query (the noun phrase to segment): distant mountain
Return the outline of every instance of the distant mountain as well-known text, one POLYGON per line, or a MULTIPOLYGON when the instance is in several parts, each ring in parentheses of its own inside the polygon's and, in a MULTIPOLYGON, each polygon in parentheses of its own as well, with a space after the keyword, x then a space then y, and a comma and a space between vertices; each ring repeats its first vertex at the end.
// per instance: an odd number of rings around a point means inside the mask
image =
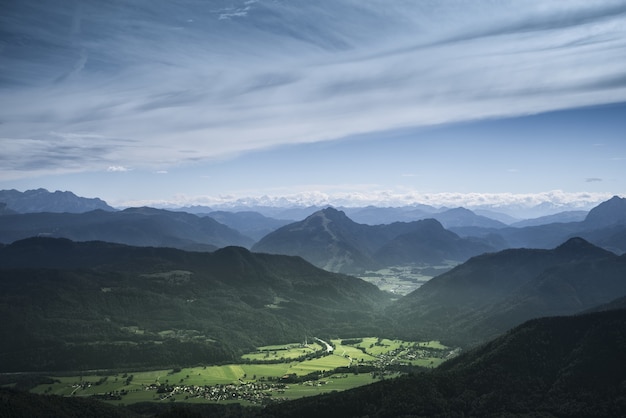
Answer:
POLYGON ((446 362, 431 373, 423 373, 376 383, 352 390, 296 400, 266 407, 258 416, 311 418, 320 416, 427 417, 494 417, 498 416, 585 417, 613 417, 626 415, 626 405, 624 401, 624 380, 626 376, 626 309, 577 316, 545 318, 528 321, 499 338, 446 362))
POLYGON ((595 229, 617 225, 626 225, 626 198, 622 198, 615 196, 607 201, 600 204, 592 209, 588 214, 583 223, 586 228, 595 228, 595 229))
POLYGON ((215 210, 208 206, 198 205, 192 205, 194 206, 189 206, 179 207, 175 209, 171 209, 175 211, 176 211, 189 213, 198 215, 199 214, 207 214, 215 210))
POLYGON ((436 220, 430 219, 406 223, 398 222, 387 225, 368 225, 355 223, 344 212, 331 208, 316 212, 302 221, 287 225, 267 235, 252 247, 253 251, 301 256, 315 265, 331 271, 351 273, 380 268, 392 264, 427 263, 449 260, 464 261, 469 257, 493 249, 489 245, 473 240, 459 238, 456 234, 446 231, 436 220))
POLYGON ((143 207, 145 208, 131 208, 115 212, 110 212, 99 210, 79 214, 59 213, 35 213, 1 216, 0 221, 0 242, 8 243, 21 239, 34 236, 42 236, 63 237, 78 241, 98 240, 140 246, 149 246, 170 247, 193 250, 211 251, 217 248, 232 245, 250 247, 254 241, 249 238, 209 217, 202 217, 182 212, 175 212, 143 207))
POLYGON ((509 224, 513 227, 520 228, 531 226, 536 226, 554 223, 559 223, 580 222, 584 220, 589 212, 585 211, 568 211, 555 214, 532 219, 528 219, 509 224))
POLYGON ((389 241, 373 254, 373 258, 382 265, 397 265, 414 263, 439 264, 449 260, 464 261, 476 255, 492 251, 493 247, 484 242, 461 238, 456 234, 447 230, 436 219, 425 219, 411 224, 410 231, 399 235, 389 241))
POLYGON ((289 224, 269 234, 263 238, 252 247, 252 251, 300 256, 317 266, 329 271, 344 272, 352 272, 364 269, 373 269, 379 266, 371 259, 368 244, 371 240, 367 235, 370 227, 353 222, 342 212, 332 208, 327 208, 308 216, 305 220, 289 224))
POLYGON ((0 202, 6 203, 7 208, 19 213, 53 212, 56 213, 82 213, 95 210, 114 211, 115 209, 108 205, 102 200, 98 198, 90 198, 78 197, 74 193, 67 191, 56 191, 52 193, 45 189, 42 188, 34 190, 28 190, 24 192, 20 192, 16 190, 0 190, 0 202))
POLYGON ((595 246, 580 238, 574 238, 552 250, 528 249, 512 249, 476 257, 450 271, 432 279, 391 307, 389 312, 406 335, 415 338, 428 338, 435 335, 458 344, 477 344, 502 333, 508 329, 529 319, 541 316, 573 314, 610 301, 626 293, 626 256, 619 256, 595 246))
POLYGON ((454 227, 449 229, 463 237, 478 237, 486 239, 491 236, 490 242, 494 243, 501 242, 504 248, 552 248, 572 237, 578 236, 606 249, 618 253, 626 253, 626 198, 615 197, 591 209, 583 221, 573 222, 556 222, 532 226, 497 228, 471 227, 454 227))
POLYGON ((215 205, 212 210, 201 213, 206 213, 218 211, 227 212, 256 212, 273 219, 282 219, 294 221, 303 219, 317 211, 322 210, 324 207, 307 205, 294 205, 286 201, 285 200, 284 205, 280 205, 281 202, 275 202, 275 205, 269 206, 253 204, 245 204, 245 202, 235 205, 215 205))
POLYGON ((388 296, 375 286, 353 277, 326 272, 296 257, 252 253, 242 247, 227 247, 212 253, 189 252, 168 248, 136 247, 100 242, 73 242, 65 239, 31 238, 0 248, 0 334, 12 336, 0 340, 0 371, 73 370, 108 368, 163 367, 231 360, 246 350, 260 345, 301 340, 306 335, 379 335, 387 325, 378 313, 389 301, 388 296))
POLYGON ((465 208, 460 207, 458 208, 451 209, 432 215, 431 217, 439 221, 445 228, 460 227, 469 227, 502 228, 508 226, 504 223, 484 216, 478 215, 471 211, 465 208))
POLYGON ((277 229, 292 222, 291 220, 281 220, 267 217, 257 212, 248 211, 238 212, 215 211, 208 213, 208 216, 225 225, 240 232, 244 235, 252 238, 257 241, 277 229))
POLYGON ((409 222, 424 219, 432 216, 432 214, 437 213, 438 209, 434 207, 426 205, 414 205, 403 207, 383 207, 369 206, 362 208, 343 208, 343 210, 354 222, 370 225, 388 224, 396 222, 409 222))
POLYGON ((476 208, 471 210, 478 215, 484 216, 501 222, 508 225, 512 224, 519 221, 520 219, 509 215, 505 213, 492 210, 476 208))
POLYGON ((416 206, 398 207, 384 207, 382 208, 370 206, 363 208, 347 208, 343 209, 348 216, 356 222, 371 225, 389 224, 396 222, 409 222, 432 218, 440 222, 445 228, 477 226, 487 228, 499 228, 506 227, 506 224, 488 217, 479 215, 465 208, 441 209, 426 205, 414 205, 416 206))
POLYGON ((7 207, 6 203, 0 202, 0 216, 5 215, 7 215, 16 214, 17 212, 7 207))

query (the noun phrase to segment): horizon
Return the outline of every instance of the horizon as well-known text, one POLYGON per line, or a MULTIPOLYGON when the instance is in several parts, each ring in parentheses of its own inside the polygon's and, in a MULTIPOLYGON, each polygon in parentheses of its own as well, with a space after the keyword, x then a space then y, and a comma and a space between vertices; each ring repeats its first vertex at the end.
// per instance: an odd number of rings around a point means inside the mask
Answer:
POLYGON ((337 1, 325 3, 248 1, 172 2, 157 6, 142 0, 133 7, 84 1, 63 10, 27 0, 8 6, 0 20, 3 30, 0 40, 0 143, 0 189, 70 191, 85 197, 100 197, 113 207, 148 206, 171 208, 196 205, 223 206, 244 202, 276 205, 353 207, 426 205, 527 211, 543 205, 544 214, 576 209, 586 210, 614 196, 626 196, 626 62, 621 58, 626 50, 626 1, 610 0, 588 3, 583 1, 477 2, 460 6, 455 0, 400 3, 337 1))
MULTIPOLYGON (((476 214, 507 223, 550 216, 574 211, 588 212, 600 204, 615 198, 626 199, 626 197, 615 195, 596 201, 597 195, 580 195, 577 201, 565 201, 561 192, 554 191, 546 196, 552 200, 537 199, 539 195, 519 196, 508 196, 510 200, 487 201, 484 196, 474 196, 472 205, 472 199, 464 199, 470 204, 460 205, 446 205, 444 200, 437 200, 430 196, 426 203, 417 201, 409 202, 400 202, 396 205, 387 205, 389 199, 379 204, 367 202, 361 205, 336 203, 331 202, 329 196, 317 194, 306 199, 301 196, 297 199, 261 197, 232 200, 213 201, 211 205, 207 204, 195 204, 183 205, 170 202, 150 203, 126 206, 115 206, 97 196, 80 196, 69 190, 50 190, 42 188, 24 190, 10 189, 0 190, 0 192, 16 192, 32 196, 34 192, 45 192, 46 194, 69 193, 81 199, 95 199, 100 200, 115 210, 121 210, 144 207, 174 211, 183 211, 194 214, 200 214, 209 211, 225 211, 229 212, 254 211, 270 218, 283 211, 312 209, 316 211, 328 208, 334 208, 341 211, 347 211, 370 208, 389 209, 420 209, 435 214, 459 208, 471 210, 476 214)), ((452 194, 447 196, 453 203, 457 203, 462 196, 452 194)))

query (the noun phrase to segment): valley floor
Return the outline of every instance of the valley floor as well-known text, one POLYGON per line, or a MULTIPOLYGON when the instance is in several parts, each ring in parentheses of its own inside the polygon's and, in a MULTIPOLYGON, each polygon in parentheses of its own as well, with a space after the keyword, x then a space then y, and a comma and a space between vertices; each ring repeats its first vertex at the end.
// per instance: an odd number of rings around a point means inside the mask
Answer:
POLYGON ((324 342, 300 343, 260 347, 254 352, 243 355, 241 363, 224 365, 107 374, 103 373, 73 376, 51 376, 51 382, 34 387, 32 393, 79 397, 88 397, 116 404, 127 404, 139 402, 189 402, 193 403, 220 402, 236 402, 248 405, 261 405, 358 387, 381 380, 398 376, 417 367, 433 368, 457 354, 459 350, 441 345, 438 341, 414 342, 367 337, 330 341, 331 351, 324 342))

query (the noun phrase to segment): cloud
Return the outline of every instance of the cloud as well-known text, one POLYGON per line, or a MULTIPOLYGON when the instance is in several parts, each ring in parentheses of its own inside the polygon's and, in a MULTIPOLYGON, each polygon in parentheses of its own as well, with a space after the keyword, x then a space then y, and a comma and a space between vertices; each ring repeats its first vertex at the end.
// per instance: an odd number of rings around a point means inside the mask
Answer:
POLYGON ((586 177, 585 182, 589 183, 594 182, 601 182, 604 180, 601 178, 591 177, 593 178, 587 178, 586 177))
POLYGON ((443 1, 401 2, 334 0, 314 2, 229 2, 230 11, 203 3, 166 2, 156 6, 141 0, 132 8, 116 3, 80 1, 74 9, 62 9, 26 0, 7 8, 4 29, 11 37, 2 40, 0 79, 0 107, 4 110, 0 139, 7 164, 0 167, 0 179, 35 170, 60 172, 98 169, 103 166, 159 167, 228 157, 244 152, 288 144, 333 140, 366 133, 468 120, 519 115, 626 100, 626 61, 620 58, 626 50, 625 22, 626 6, 623 1, 533 1, 473 2, 443 1), (24 36, 33 42, 19 44, 24 36))
POLYGON ((521 217, 539 216, 566 210, 587 210, 612 197, 613 193, 566 192, 558 190, 536 193, 428 193, 411 191, 373 190, 370 185, 359 190, 348 192, 324 192, 319 190, 286 194, 249 196, 238 195, 208 196, 179 194, 169 199, 116 202, 116 205, 125 207, 136 206, 179 207, 197 205, 203 205, 219 208, 235 208, 243 206, 278 207, 303 206, 363 207, 370 205, 389 207, 398 207, 425 204, 437 207, 464 207, 472 209, 490 209, 507 213, 521 217))
POLYGON ((108 172, 127 172, 132 170, 128 168, 123 166, 109 166, 107 169, 108 172))

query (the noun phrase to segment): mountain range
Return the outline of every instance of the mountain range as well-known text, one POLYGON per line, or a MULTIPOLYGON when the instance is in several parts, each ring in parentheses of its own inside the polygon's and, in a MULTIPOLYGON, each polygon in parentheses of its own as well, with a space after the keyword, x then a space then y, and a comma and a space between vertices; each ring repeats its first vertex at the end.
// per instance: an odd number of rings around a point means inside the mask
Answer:
POLYGON ((20 192, 16 190, 0 190, 0 202, 6 204, 6 208, 18 213, 49 212, 64 213, 81 213, 95 210, 114 211, 115 209, 99 198, 90 198, 80 197, 69 191, 60 191, 50 192, 45 189, 41 188, 34 190, 28 190, 24 192, 20 192))
POLYGON ((63 237, 79 241, 98 240, 140 246, 150 246, 171 247, 192 250, 213 251, 220 247, 232 245, 250 247, 255 241, 209 217, 200 217, 191 214, 144 207, 145 208, 131 208, 120 211, 108 211, 98 210, 82 213, 31 213, 0 216, 0 242, 9 243, 17 240, 35 236, 63 237))
POLYGON ((12 202, 31 202, 29 206, 13 204, 16 209, 35 211, 24 214, 6 204, 0 207, 0 242, 8 243, 33 236, 64 237, 79 241, 97 240, 142 246, 161 246, 189 250, 210 251, 230 245, 240 246, 260 252, 301 256, 317 266, 331 271, 355 274, 396 265, 458 263, 480 254, 511 248, 553 248, 570 238, 577 236, 618 254, 626 252, 626 200, 616 196, 592 209, 582 221, 567 221, 582 217, 583 212, 567 213, 527 222, 528 226, 511 226, 463 208, 439 209, 424 205, 401 208, 350 208, 345 210, 353 217, 364 220, 428 218, 417 220, 370 225, 357 223, 343 211, 331 208, 318 209, 314 207, 295 209, 284 209, 283 220, 265 216, 257 212, 245 211, 236 212, 214 211, 207 207, 194 207, 195 214, 151 208, 130 208, 116 212, 98 199, 79 198, 70 192, 50 192, 40 189, 22 193, 13 190, 0 192, 12 202), (315 211, 302 221, 289 222, 290 216, 315 211), (107 208, 78 213, 68 213, 72 210, 87 210, 95 204, 103 204, 107 208))
POLYGON ((464 261, 470 257, 494 249, 484 240, 477 240, 462 238, 447 230, 436 220, 430 219, 406 223, 398 222, 386 225, 368 225, 355 223, 343 212, 329 207, 313 214, 302 221, 289 224, 267 235, 252 247, 252 251, 301 256, 310 262, 329 271, 352 273, 378 269, 384 266, 411 263, 437 264, 449 260, 464 261))
POLYGON ((500 229, 467 226, 461 227, 451 227, 450 230, 463 237, 497 237, 498 241, 504 243, 504 248, 551 248, 558 245, 566 240, 575 236, 582 237, 597 245, 617 253, 626 253, 626 198, 615 196, 610 199, 601 203, 589 211, 582 221, 570 222, 556 222, 531 226, 498 228, 500 229))
POLYGON ((227 247, 211 253, 183 251, 169 248, 135 247, 97 241, 75 242, 64 239, 39 237, 18 241, 0 248, 0 332, 13 337, 0 343, 0 367, 5 371, 127 367, 172 362, 172 350, 184 350, 185 356, 174 356, 181 363, 192 363, 201 357, 213 361, 230 359, 242 350, 274 342, 295 341, 310 333, 333 336, 376 335, 422 341, 432 339, 463 347, 476 346, 527 320, 537 317, 576 314, 626 295, 626 255, 618 256, 576 237, 551 250, 533 249, 512 249, 480 255, 435 278, 396 302, 375 286, 354 277, 327 272, 298 257, 250 252, 242 247, 227 247))

